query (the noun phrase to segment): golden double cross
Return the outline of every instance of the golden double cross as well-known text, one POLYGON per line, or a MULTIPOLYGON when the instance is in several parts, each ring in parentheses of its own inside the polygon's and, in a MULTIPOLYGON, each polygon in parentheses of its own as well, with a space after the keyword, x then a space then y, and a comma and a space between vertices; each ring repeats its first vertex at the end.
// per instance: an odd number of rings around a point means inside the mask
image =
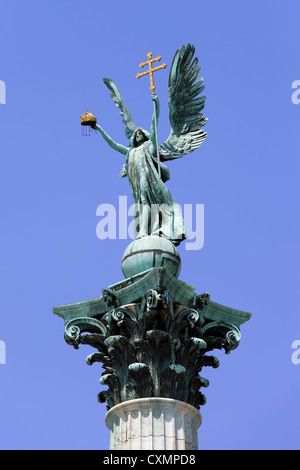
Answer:
POLYGON ((148 59, 148 61, 142 62, 138 65, 142 68, 146 65, 149 65, 149 70, 146 71, 142 73, 137 73, 136 76, 138 79, 143 76, 149 74, 150 76, 150 89, 153 94, 154 92, 156 87, 154 86, 154 82, 153 73, 158 70, 166 68, 167 65, 164 63, 161 65, 157 67, 153 68, 152 67, 153 62, 161 61, 161 57, 159 56, 155 58, 152 58, 152 54, 150 51, 147 55, 148 59))

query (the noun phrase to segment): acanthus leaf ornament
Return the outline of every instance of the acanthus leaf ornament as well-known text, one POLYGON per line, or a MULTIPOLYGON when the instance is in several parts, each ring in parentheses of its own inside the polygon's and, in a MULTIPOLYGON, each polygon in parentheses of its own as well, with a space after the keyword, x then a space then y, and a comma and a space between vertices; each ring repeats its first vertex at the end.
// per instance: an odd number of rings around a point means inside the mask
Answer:
MULTIPOLYGON (((208 387, 209 381, 201 375, 204 367, 218 368, 219 360, 208 352, 216 348, 229 352, 237 347, 240 339, 239 323, 244 321, 239 312, 229 311, 234 323, 211 319, 209 294, 191 294, 190 287, 173 278, 165 268, 153 268, 156 274, 146 273, 134 290, 126 282, 122 283, 114 290, 108 289, 102 292, 113 292, 113 302, 107 304, 110 308, 96 317, 78 317, 66 322, 65 341, 77 348, 82 344, 95 348, 96 352, 89 354, 86 359, 87 364, 103 363, 103 373, 100 379, 100 384, 109 388, 98 393, 98 400, 102 403, 106 400, 108 409, 117 404, 127 400, 149 396, 163 396, 185 401, 197 408, 205 404, 206 399, 199 389, 208 387), (131 293, 132 303, 122 304, 122 298, 129 300, 126 290, 131 293), (176 298, 175 285, 180 292, 180 297, 176 298), (179 298, 185 301, 185 305, 178 303, 179 298)), ((218 304, 213 303, 212 308, 214 312, 218 304)))

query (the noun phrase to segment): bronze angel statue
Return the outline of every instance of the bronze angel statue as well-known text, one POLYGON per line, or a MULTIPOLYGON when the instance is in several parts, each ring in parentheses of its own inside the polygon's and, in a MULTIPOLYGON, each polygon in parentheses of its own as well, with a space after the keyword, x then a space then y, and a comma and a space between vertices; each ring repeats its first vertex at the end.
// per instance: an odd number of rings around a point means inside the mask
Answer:
POLYGON ((195 49, 193 45, 187 44, 176 51, 169 73, 168 88, 169 117, 171 129, 169 136, 163 144, 159 145, 157 141, 157 124, 159 116, 159 102, 157 94, 153 92, 152 97, 154 108, 150 132, 135 125, 116 84, 111 79, 103 78, 104 82, 109 89, 125 125, 125 133, 129 141, 127 146, 115 142, 102 128, 99 124, 94 123, 90 126, 99 131, 108 144, 114 149, 127 156, 120 176, 128 178, 136 207, 135 216, 138 220, 136 238, 140 238, 149 235, 166 237, 176 246, 187 237, 180 207, 176 203, 164 183, 170 179, 170 174, 168 169, 162 162, 179 158, 192 152, 200 146, 206 137, 206 133, 202 129, 207 120, 201 112, 205 103, 205 96, 199 96, 204 88, 202 84, 204 78, 198 78, 200 70, 198 63, 198 58, 194 58, 195 49))

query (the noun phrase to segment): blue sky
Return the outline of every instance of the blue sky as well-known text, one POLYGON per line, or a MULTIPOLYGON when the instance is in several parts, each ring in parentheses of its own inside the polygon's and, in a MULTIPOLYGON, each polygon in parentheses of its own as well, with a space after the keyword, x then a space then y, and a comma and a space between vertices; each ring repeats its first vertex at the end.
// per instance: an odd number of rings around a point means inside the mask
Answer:
MULTIPOLYGON (((188 42, 195 45, 205 86, 208 137, 200 149, 178 161, 169 162, 171 178, 167 185, 178 204, 204 204, 204 247, 196 252, 179 247, 182 264, 180 279, 194 286, 197 293, 210 292, 212 300, 227 306, 252 313, 252 319, 241 327, 242 338, 239 348, 228 355, 217 351, 220 368, 202 371, 211 384, 205 391, 207 403, 201 410, 203 422, 199 430, 199 449, 299 449, 299 420, 300 364, 292 363, 293 341, 300 340, 299 297, 299 189, 300 105, 292 103, 292 82, 300 80, 299 43, 299 2, 274 0, 243 2, 235 0, 208 2, 195 1, 131 2, 33 1, 2 2, 0 14, 0 79, 6 84, 6 104, 0 105, 1 205, 1 292, 0 337, 6 348, 6 364, 0 364, 0 449, 109 449, 109 433, 104 423, 106 408, 96 402, 101 371, 97 363, 88 368, 84 359, 92 350, 86 345, 76 351, 65 343, 63 320, 51 313, 54 305, 76 302, 99 296, 103 288, 122 280, 121 257, 130 240, 98 240, 96 208, 103 203, 118 205, 119 196, 131 197, 128 181, 118 177, 125 157, 111 150, 99 135, 81 136, 79 117, 87 108, 97 116, 99 122, 115 140, 126 146, 124 126, 102 78, 109 77, 117 83, 136 123, 150 129, 152 109, 148 78, 137 80, 135 76, 150 50, 170 66, 175 50, 188 42)), ((168 68, 156 74, 156 90, 160 100, 159 139, 162 143, 169 133, 167 84, 168 68)))

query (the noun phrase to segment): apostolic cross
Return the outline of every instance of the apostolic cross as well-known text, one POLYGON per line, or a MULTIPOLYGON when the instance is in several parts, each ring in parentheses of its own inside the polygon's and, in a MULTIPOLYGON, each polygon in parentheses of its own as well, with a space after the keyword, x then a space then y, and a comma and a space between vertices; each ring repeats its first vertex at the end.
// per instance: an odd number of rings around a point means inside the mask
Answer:
POLYGON ((155 92, 155 88, 154 83, 153 73, 158 70, 163 69, 167 67, 167 64, 164 63, 158 67, 152 68, 152 63, 161 60, 161 56, 157 56, 157 57, 153 59, 152 56, 152 52, 148 52, 147 57, 148 57, 148 61, 142 62, 138 65, 142 68, 146 65, 149 65, 149 70, 145 71, 146 72, 138 73, 136 74, 136 78, 140 79, 139 78, 148 74, 150 75, 150 85, 151 83, 150 89, 153 93, 155 92))
MULTIPOLYGON (((148 52, 147 56, 149 61, 142 62, 138 65, 142 68, 146 65, 149 65, 149 70, 141 73, 136 73, 136 78, 140 79, 139 78, 148 74, 150 75, 150 89, 153 95, 155 91, 155 89, 153 73, 161 69, 165 69, 168 65, 164 63, 163 64, 152 69, 152 62, 156 62, 161 60, 161 56, 157 56, 156 58, 152 59, 152 52, 148 52)), ((159 177, 161 177, 161 172, 159 154, 159 150, 157 130, 157 115, 156 102, 154 99, 153 103, 154 109, 154 118, 156 139, 156 157, 157 161, 158 173, 159 177)))

